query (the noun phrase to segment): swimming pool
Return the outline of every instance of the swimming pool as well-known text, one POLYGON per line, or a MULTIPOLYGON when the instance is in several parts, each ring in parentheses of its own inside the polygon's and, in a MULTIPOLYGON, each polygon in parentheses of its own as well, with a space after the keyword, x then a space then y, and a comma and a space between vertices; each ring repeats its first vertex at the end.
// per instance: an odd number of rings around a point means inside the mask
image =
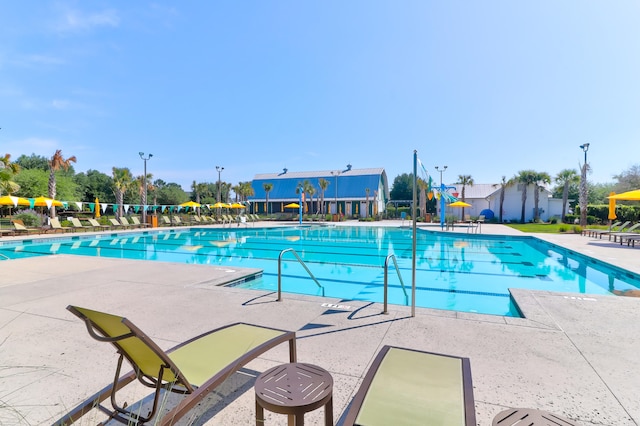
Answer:
MULTIPOLYGON (((395 254, 404 285, 404 289, 393 267, 389 269, 389 303, 403 305, 411 304, 412 260, 412 230, 404 228, 372 227, 297 226, 281 228, 206 229, 202 228, 158 230, 123 234, 107 233, 95 236, 84 235, 17 242, 5 242, 0 245, 0 254, 13 258, 60 254, 84 255, 262 269, 263 275, 254 280, 234 284, 238 287, 276 291, 278 278, 278 258, 283 249, 293 248, 322 286, 318 287, 291 253, 282 256, 282 286, 284 292, 326 296, 346 300, 383 301, 384 263, 388 255, 395 254)), ((544 242, 532 237, 517 237, 451 234, 418 230, 416 241, 416 306, 508 316, 521 316, 507 289, 523 288, 578 293, 609 294, 613 291, 640 288, 640 277, 630 272, 544 242)))

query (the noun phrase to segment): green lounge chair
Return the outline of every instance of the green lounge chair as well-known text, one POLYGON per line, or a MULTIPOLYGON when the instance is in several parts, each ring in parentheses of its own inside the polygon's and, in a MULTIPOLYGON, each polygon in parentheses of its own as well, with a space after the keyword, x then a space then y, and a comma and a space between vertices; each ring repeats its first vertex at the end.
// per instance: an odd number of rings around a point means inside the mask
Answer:
POLYGON ((109 225, 104 225, 99 223, 96 219, 90 218, 88 219, 87 219, 95 231, 96 230, 107 230, 111 229, 111 226, 109 225))
POLYGON ((640 227, 640 222, 635 223, 635 224, 628 228, 623 231, 619 231, 613 232, 608 233, 609 238, 610 242, 612 237, 613 237, 613 241, 616 242, 617 238, 629 236, 638 235, 639 234, 635 231, 640 227))
POLYGON ((54 232, 52 233, 61 232, 66 232, 67 230, 71 230, 71 228, 62 226, 59 220, 59 218, 55 217, 49 219, 50 229, 49 227, 48 232, 54 232))
POLYGON ((119 218, 121 225, 125 228, 129 229, 136 228, 140 227, 131 223, 130 223, 126 217, 123 216, 119 218))
POLYGON ((76 230, 91 230, 94 228, 91 226, 87 226, 82 224, 78 218, 70 218, 70 220, 73 226, 76 230))
POLYGON ((12 222, 14 229, 14 233, 21 234, 36 234, 34 233, 41 234, 45 230, 41 228, 34 228, 25 226, 24 222, 20 219, 14 219, 10 222, 12 222))
POLYGON ((140 222, 140 221, 137 216, 132 216, 131 219, 132 224, 141 228, 145 228, 151 226, 151 224, 150 223, 146 223, 140 222))
POLYGON ((618 227, 617 228, 612 225, 610 228, 606 229, 591 229, 588 235, 594 237, 602 238, 602 235, 607 235, 611 233, 612 232, 620 232, 624 230, 631 224, 631 221, 627 221, 622 224, 618 225, 618 227))
POLYGON ((108 219, 111 224, 111 227, 115 229, 120 229, 125 227, 116 219, 114 218, 110 218, 108 219))
POLYGON ((476 426, 473 392, 469 359, 390 346, 384 346, 374 360, 365 377, 345 417, 344 425, 405 425, 476 426))
MULTIPOLYGON (((187 396, 160 418, 154 420, 154 425, 171 425, 180 420, 208 394, 239 369, 268 350, 284 342, 289 342, 289 362, 296 362, 296 341, 294 332, 241 323, 237 323, 213 330, 188 340, 165 352, 130 321, 122 317, 69 305, 68 310, 85 322, 89 334, 98 341, 113 343, 119 355, 115 376, 113 383, 92 396, 56 422, 54 426, 68 425, 79 420, 86 414, 90 413, 95 416, 94 407, 104 412, 109 416, 126 424, 143 424, 151 420, 156 414, 162 389, 187 396), (118 405, 115 392, 137 379, 144 385, 155 389, 154 401, 149 414, 143 416, 118 405), (124 358, 134 367, 132 371, 120 377, 120 371, 124 358), (101 404, 110 397, 112 409, 101 404)), ((89 422, 96 423, 95 417, 88 416, 89 422)))

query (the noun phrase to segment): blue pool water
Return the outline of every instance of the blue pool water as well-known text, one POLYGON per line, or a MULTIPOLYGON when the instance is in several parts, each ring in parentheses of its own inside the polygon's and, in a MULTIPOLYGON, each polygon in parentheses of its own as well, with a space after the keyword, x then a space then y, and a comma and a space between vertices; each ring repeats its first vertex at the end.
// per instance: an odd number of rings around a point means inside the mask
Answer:
MULTIPOLYGON (((326 296, 346 300, 383 301, 384 264, 388 255, 395 254, 404 285, 404 289, 392 263, 389 269, 389 304, 411 305, 412 263, 412 230, 382 227, 313 227, 219 229, 163 230, 126 234, 87 235, 20 242, 6 242, 0 245, 0 257, 16 258, 58 254, 83 255, 263 269, 263 276, 237 285, 244 288, 277 291, 278 257, 283 249, 293 248, 322 286, 318 287, 291 252, 282 256, 282 286, 284 292, 326 296)), ((416 306, 508 316, 520 316, 510 296, 508 288, 523 288, 566 292, 610 295, 612 291, 640 288, 640 279, 638 275, 530 237, 516 237, 449 234, 418 230, 416 242, 416 306)))

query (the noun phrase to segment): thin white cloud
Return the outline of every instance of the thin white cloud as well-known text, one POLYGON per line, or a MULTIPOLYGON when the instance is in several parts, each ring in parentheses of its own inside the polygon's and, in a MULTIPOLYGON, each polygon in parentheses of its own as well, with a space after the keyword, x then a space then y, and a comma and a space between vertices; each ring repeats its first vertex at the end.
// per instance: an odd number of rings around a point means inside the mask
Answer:
POLYGON ((12 154, 12 158, 23 154, 28 155, 35 153, 38 155, 44 155, 43 152, 54 151, 59 148, 60 142, 54 139, 49 139, 34 137, 30 137, 25 139, 10 141, 6 144, 3 144, 4 150, 12 154))
POLYGON ((110 9, 98 12, 86 13, 76 10, 68 10, 64 13, 56 27, 57 31, 66 32, 85 31, 100 27, 115 27, 119 26, 120 18, 116 10, 110 9))
POLYGON ((50 55, 33 54, 25 57, 24 61, 30 64, 43 65, 58 65, 66 63, 62 58, 50 55))
POLYGON ((51 101, 51 107, 55 109, 61 110, 68 109, 72 106, 71 101, 62 99, 55 99, 51 101))

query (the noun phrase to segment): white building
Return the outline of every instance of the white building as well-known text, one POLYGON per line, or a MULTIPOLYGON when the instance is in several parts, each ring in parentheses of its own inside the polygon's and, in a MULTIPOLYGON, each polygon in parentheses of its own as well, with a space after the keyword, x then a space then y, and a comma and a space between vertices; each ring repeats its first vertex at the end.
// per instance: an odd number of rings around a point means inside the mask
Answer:
MULTIPOLYGON (((465 186, 465 201, 473 206, 464 209, 464 215, 478 216, 484 214, 488 219, 491 215, 485 211, 490 210, 495 218, 499 218, 501 184, 475 184, 465 186)), ((515 184, 505 188, 505 192, 502 215, 503 221, 521 221, 523 184, 515 184)), ((560 219, 562 212, 562 199, 553 198, 551 191, 544 187, 539 187, 540 192, 538 205, 540 220, 547 221, 554 216, 560 219)), ((527 197, 525 207, 525 222, 532 221, 535 216, 534 208, 535 204, 535 185, 528 185, 527 190, 527 197)), ((451 184, 446 185, 457 189, 448 191, 462 201, 462 184, 451 184)), ((447 208, 446 214, 461 215, 463 210, 459 208, 447 208)))

